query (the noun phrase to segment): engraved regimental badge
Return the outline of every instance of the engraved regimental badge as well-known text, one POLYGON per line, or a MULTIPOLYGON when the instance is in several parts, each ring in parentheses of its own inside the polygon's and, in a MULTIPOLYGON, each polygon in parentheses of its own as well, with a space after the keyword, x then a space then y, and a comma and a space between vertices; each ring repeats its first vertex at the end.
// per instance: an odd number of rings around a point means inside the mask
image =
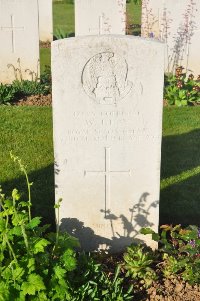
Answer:
POLYGON ((82 84, 85 91, 88 96, 92 98, 95 102, 99 104, 110 105, 115 105, 122 99, 131 91, 133 83, 127 80, 128 72, 128 66, 126 60, 117 54, 110 52, 102 52, 94 56, 88 61, 84 67, 82 74, 82 84))

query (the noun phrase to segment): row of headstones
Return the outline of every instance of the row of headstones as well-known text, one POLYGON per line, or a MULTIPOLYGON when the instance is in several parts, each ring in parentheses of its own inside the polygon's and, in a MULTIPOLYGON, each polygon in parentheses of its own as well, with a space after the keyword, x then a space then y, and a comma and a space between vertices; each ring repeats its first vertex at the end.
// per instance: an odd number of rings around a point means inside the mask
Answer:
MULTIPOLYGON (((35 76, 39 76, 39 40, 44 41, 48 40, 52 42, 52 0, 0 0, 0 39, 4 44, 0 51, 0 82, 12 82, 15 78, 19 69, 24 79, 30 79, 35 76)), ((166 43, 165 56, 165 70, 173 73, 177 65, 183 65, 187 70, 196 74, 200 74, 200 62, 199 58, 200 46, 200 20, 199 16, 200 8, 200 1, 186 0, 180 0, 175 2, 172 0, 143 0, 142 7, 142 37, 156 38, 166 43)), ((126 26, 126 0, 75 0, 75 20, 76 36, 102 34, 125 34, 126 26)))

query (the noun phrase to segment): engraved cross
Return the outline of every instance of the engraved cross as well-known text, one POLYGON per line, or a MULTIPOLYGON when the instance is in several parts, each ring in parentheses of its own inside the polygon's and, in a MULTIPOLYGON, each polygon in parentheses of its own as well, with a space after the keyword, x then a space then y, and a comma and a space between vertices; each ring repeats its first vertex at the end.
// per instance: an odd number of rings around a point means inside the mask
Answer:
POLYGON ((92 33, 96 34, 97 31, 99 36, 100 35, 102 34, 103 21, 103 17, 101 16, 99 16, 98 21, 98 27, 96 28, 89 28, 89 32, 92 33))
POLYGON ((11 31, 12 36, 11 40, 12 38, 12 53, 16 52, 15 51, 15 30, 24 30, 24 27, 15 27, 14 24, 14 17, 15 16, 11 15, 11 26, 10 26, 5 27, 1 26, 0 29, 3 30, 11 31))
POLYGON ((111 209, 110 190, 110 178, 112 174, 119 174, 117 173, 124 174, 122 173, 130 175, 129 176, 131 175, 131 171, 129 170, 123 171, 125 170, 111 170, 110 165, 110 149, 109 147, 105 147, 104 152, 105 159, 105 163, 104 170, 96 171, 84 171, 84 175, 87 176, 88 174, 104 176, 105 184, 105 213, 109 210, 111 209))

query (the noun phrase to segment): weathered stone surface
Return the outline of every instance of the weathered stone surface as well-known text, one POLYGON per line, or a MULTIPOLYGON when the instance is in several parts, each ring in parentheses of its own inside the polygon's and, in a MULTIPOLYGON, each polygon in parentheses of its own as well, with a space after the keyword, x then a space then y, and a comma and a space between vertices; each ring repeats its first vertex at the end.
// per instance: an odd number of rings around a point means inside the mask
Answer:
POLYGON ((75 35, 77 36, 109 34, 125 34, 126 24, 126 0, 100 0, 102 1, 96 0, 75 0, 75 35))
POLYGON ((142 9, 142 36, 158 39, 166 43, 165 58, 165 70, 168 72, 174 72, 176 67, 182 65, 188 73, 192 72, 196 75, 200 74, 200 20, 199 16, 200 12, 200 0, 192 1, 194 0, 143 0, 142 9))
POLYGON ((46 42, 47 41, 52 41, 53 39, 53 19, 52 4, 52 0, 40 0, 38 1, 39 9, 39 25, 40 41, 46 42))
POLYGON ((162 43, 129 36, 113 36, 96 36, 72 38, 52 42, 53 109, 56 199, 63 198, 60 213, 60 219, 61 229, 65 230, 79 238, 84 249, 89 250, 106 247, 113 251, 118 251, 134 241, 145 241, 154 246, 147 237, 138 233, 142 226, 149 226, 156 230, 158 226, 159 206, 161 136, 164 62, 164 51, 162 43))
POLYGON ((11 83, 15 78, 31 79, 37 77, 39 74, 39 41, 38 18, 38 5, 37 0, 0 0, 0 39, 1 43, 0 52, 0 82, 7 83, 11 83))

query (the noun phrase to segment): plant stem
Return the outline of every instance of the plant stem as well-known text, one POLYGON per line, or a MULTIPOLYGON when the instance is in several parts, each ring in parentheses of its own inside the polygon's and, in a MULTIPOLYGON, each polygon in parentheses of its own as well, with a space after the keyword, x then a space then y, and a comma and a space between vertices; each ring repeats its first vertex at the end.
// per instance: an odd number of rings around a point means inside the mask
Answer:
POLYGON ((60 205, 59 205, 61 200, 59 200, 57 205, 54 207, 57 209, 57 213, 56 228, 56 239, 55 244, 52 251, 52 255, 53 255, 55 250, 58 243, 59 237, 59 230, 60 226, 59 228, 60 213, 58 212, 60 212, 59 208, 60 210, 60 205))
POLYGON ((4 236, 6 242, 13 257, 16 262, 17 262, 17 259, 13 249, 7 237, 7 235, 4 236))
POLYGON ((29 223, 31 220, 31 208, 30 210, 31 206, 31 188, 30 190, 31 185, 29 181, 27 173, 24 167, 23 166, 23 171, 25 175, 26 179, 27 186, 28 190, 28 204, 29 204, 28 209, 29 219, 29 223))
POLYGON ((29 253, 29 248, 28 239, 26 234, 24 225, 21 225, 22 234, 24 239, 25 244, 27 251, 28 255, 29 253))

